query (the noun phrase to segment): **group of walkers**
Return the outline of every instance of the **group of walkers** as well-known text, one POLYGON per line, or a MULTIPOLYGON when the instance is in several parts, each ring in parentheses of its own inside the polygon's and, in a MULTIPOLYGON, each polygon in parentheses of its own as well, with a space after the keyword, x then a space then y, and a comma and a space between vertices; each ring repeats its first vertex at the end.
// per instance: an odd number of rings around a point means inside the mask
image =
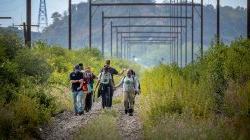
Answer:
POLYGON ((140 84, 138 79, 135 74, 135 72, 131 69, 126 70, 124 69, 119 73, 116 69, 110 66, 110 60, 106 60, 104 67, 101 70, 97 78, 91 71, 90 67, 86 67, 84 70, 83 64, 79 64, 74 67, 74 71, 70 75, 70 79, 73 96, 74 107, 75 115, 83 115, 84 111, 88 112, 90 111, 95 98, 95 91, 97 91, 97 98, 102 97, 102 109, 106 108, 110 109, 112 106, 112 102, 113 94, 115 89, 122 86, 124 98, 125 115, 129 113, 130 116, 133 116, 134 108, 134 101, 136 94, 140 94, 140 84), (114 79, 114 75, 122 76, 125 71, 127 71, 127 75, 123 77, 118 85, 115 85, 114 79), (94 89, 94 81, 97 80, 96 86, 94 89))

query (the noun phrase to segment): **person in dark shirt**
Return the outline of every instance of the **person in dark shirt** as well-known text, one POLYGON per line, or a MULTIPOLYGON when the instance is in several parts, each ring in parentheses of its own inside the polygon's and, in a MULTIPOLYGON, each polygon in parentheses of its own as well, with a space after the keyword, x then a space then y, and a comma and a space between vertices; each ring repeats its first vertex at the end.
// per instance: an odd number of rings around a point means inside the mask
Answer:
MULTIPOLYGON (((105 62, 105 66, 109 67, 108 68, 108 71, 111 75, 112 79, 112 83, 115 84, 113 76, 116 75, 120 76, 124 73, 125 69, 123 69, 120 73, 114 68, 109 65, 111 65, 111 61, 110 60, 106 60, 105 62)), ((113 85, 111 89, 110 93, 111 91, 110 96, 111 96, 109 101, 111 102, 109 104, 108 107, 112 107, 112 100, 114 89, 113 85)), ((103 69, 100 71, 102 72, 105 70, 103 69)))
POLYGON ((80 115, 84 114, 84 109, 83 111, 84 107, 85 95, 83 92, 81 87, 83 82, 83 74, 84 73, 80 72, 80 68, 79 65, 76 65, 73 72, 71 73, 70 74, 70 81, 72 85, 71 86, 72 91, 73 95, 74 108, 75 114, 76 115, 80 115))

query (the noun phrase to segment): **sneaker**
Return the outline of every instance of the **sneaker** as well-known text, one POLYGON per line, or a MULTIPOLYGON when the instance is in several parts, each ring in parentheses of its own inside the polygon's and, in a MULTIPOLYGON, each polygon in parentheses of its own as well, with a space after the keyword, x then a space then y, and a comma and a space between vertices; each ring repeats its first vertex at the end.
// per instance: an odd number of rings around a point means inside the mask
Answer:
POLYGON ((128 110, 125 110, 125 114, 129 113, 128 112, 128 110))
POLYGON ((80 116, 85 114, 84 113, 83 111, 81 112, 79 112, 79 114, 80 116))
POLYGON ((129 116, 133 116, 133 113, 129 113, 129 116))
POLYGON ((128 111, 129 113, 133 113, 135 111, 133 109, 129 109, 128 111))

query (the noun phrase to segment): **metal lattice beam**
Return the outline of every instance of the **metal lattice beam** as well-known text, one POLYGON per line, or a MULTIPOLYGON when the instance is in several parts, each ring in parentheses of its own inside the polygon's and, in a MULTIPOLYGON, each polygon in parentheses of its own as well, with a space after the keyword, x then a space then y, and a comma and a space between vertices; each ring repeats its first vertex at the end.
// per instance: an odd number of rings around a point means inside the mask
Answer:
POLYGON ((118 34, 132 33, 131 34, 133 33, 134 34, 144 33, 142 34, 151 34, 155 33, 159 34, 163 33, 168 34, 178 34, 181 32, 174 32, 168 31, 170 32, 158 31, 153 31, 149 32, 143 31, 129 31, 131 32, 127 31, 123 31, 125 32, 118 32, 118 34))
POLYGON ((0 19, 11 19, 13 17, 0 17, 0 19))
MULTIPOLYGON (((90 5, 95 6, 183 6, 187 5, 188 6, 192 6, 192 4, 190 3, 185 4, 187 3, 93 3, 90 5)), ((195 4, 195 6, 200 6, 200 4, 195 4)))
POLYGON ((139 27, 144 28, 148 27, 153 28, 163 28, 161 27, 168 28, 185 28, 185 26, 179 26, 175 25, 177 26, 172 25, 174 26, 168 25, 113 25, 112 27, 124 28, 131 27, 141 28, 139 27))
POLYGON ((135 18, 139 19, 142 18, 144 19, 149 18, 155 18, 162 19, 166 19, 170 18, 171 20, 171 18, 176 19, 183 19, 188 18, 186 19, 191 19, 191 17, 179 16, 105 16, 102 18, 107 19, 123 19, 130 18, 128 19, 135 18))

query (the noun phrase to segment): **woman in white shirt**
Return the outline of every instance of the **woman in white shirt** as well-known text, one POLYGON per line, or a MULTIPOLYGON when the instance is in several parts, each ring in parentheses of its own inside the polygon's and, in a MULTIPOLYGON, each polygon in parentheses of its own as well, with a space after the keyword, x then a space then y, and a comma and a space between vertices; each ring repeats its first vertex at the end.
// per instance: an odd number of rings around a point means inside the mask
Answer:
POLYGON ((135 78, 132 74, 132 70, 130 68, 127 72, 127 74, 120 82, 116 87, 116 88, 121 86, 122 84, 123 90, 124 100, 125 114, 129 113, 130 116, 133 116, 134 109, 134 105, 135 93, 136 92, 138 91, 137 87, 137 83, 135 78))

